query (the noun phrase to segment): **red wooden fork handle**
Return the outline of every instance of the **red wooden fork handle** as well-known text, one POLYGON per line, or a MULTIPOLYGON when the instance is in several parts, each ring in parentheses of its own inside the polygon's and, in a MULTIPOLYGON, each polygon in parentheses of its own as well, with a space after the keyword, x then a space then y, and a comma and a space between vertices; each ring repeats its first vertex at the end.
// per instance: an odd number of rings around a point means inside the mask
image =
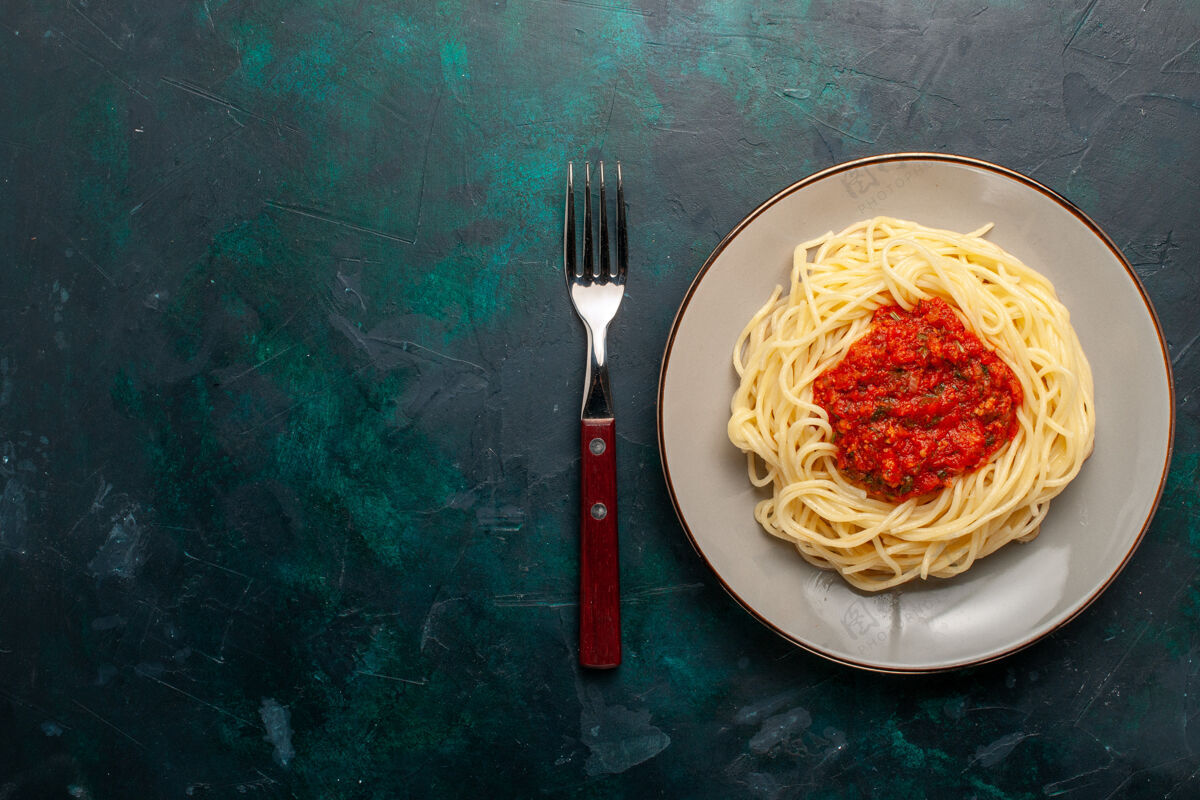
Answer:
POLYGON ((580 664, 588 668, 613 668, 619 665, 621 658, 616 469, 615 450, 615 421, 609 419, 584 419, 581 423, 582 466, 581 499, 580 624, 580 664))

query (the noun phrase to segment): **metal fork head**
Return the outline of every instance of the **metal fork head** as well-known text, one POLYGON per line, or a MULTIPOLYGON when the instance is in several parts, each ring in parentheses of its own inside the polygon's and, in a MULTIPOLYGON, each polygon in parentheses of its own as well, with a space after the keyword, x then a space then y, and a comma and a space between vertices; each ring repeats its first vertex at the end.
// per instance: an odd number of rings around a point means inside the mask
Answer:
POLYGON ((584 418, 611 418, 611 395, 608 382, 606 332, 619 307, 623 297, 628 266, 628 241, 621 166, 617 162, 616 219, 616 253, 615 266, 610 258, 610 243, 603 161, 598 163, 599 214, 598 237, 593 236, 591 164, 585 164, 584 227, 582 269, 576 256, 576 240, 573 163, 568 162, 564 235, 564 273, 572 303, 586 330, 589 355, 583 413, 584 418), (595 242, 597 237, 599 241, 598 259, 595 242))
POLYGON ((568 284, 625 284, 628 263, 627 224, 626 219, 621 166, 617 161, 616 216, 616 257, 614 266, 610 259, 610 242, 604 170, 604 161, 597 163, 599 214, 598 236, 599 242, 598 254, 593 234, 592 187, 591 163, 585 162, 583 258, 580 270, 576 256, 575 212, 573 162, 568 162, 564 235, 564 256, 565 276, 568 284))

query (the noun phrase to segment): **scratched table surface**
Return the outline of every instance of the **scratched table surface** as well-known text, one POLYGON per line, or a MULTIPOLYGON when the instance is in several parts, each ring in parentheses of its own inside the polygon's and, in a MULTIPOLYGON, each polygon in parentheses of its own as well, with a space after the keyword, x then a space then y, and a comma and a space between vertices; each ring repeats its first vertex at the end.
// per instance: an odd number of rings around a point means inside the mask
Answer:
POLYGON ((0 798, 299 797, 1187 798, 1200 796, 1200 401, 1200 235, 1200 7, 1155 0, 731 3, 718 0, 446 0, 436 3, 328 0, 6 0, 0 9, 0 798), (838 666, 786 643, 734 603, 692 548, 675 517, 662 479, 655 429, 656 381, 669 327, 687 287, 714 246, 752 208, 798 178, 851 158, 893 151, 957 152, 1020 170, 1070 198, 1113 236, 1156 305, 1173 363, 1178 418, 1172 467, 1157 517, 1127 569, 1085 614, 1031 648, 989 665, 928 677, 889 677, 838 666), (622 159, 631 221, 629 289, 611 336, 617 414, 625 663, 614 672, 585 673, 576 666, 578 419, 585 343, 560 276, 561 196, 567 159, 622 159))

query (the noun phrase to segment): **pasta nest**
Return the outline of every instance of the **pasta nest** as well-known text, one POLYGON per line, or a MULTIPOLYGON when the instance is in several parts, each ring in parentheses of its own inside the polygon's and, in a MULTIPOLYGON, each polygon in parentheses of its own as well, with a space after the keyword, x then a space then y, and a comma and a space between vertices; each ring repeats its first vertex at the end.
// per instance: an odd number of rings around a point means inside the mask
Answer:
POLYGON ((1093 449, 1095 421, 1092 374, 1068 314, 1049 280, 985 238, 991 224, 965 234, 879 216, 797 246, 787 294, 779 286, 744 328, 734 348, 733 365, 741 381, 732 399, 728 436, 747 456, 750 482, 771 492, 756 504, 755 517, 768 533, 792 543, 805 559, 820 567, 834 569, 859 590, 877 591, 918 579, 954 577, 1011 541, 1028 541, 1036 536, 1051 502, 1078 473, 1093 449), (838 473, 836 444, 826 411, 813 401, 813 382, 868 331, 875 308, 897 304, 907 310, 931 296, 947 300, 966 325, 1013 370, 1023 388, 1016 435, 985 464, 934 493, 896 503, 876 499, 838 473))

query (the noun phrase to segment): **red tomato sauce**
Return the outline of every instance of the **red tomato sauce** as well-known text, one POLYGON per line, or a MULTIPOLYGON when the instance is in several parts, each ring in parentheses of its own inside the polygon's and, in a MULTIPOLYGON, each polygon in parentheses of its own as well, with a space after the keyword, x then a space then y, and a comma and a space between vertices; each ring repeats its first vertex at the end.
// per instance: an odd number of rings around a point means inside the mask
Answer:
POLYGON ((868 332, 850 347, 844 359, 820 375, 814 383, 814 399, 828 414, 838 449, 837 464, 843 475, 876 497, 897 503, 947 486, 956 476, 974 471, 1015 435, 1018 428, 1016 412, 1022 401, 1022 389, 1011 369, 958 319, 948 302, 938 298, 920 301, 910 313, 895 305, 876 309, 868 332))

